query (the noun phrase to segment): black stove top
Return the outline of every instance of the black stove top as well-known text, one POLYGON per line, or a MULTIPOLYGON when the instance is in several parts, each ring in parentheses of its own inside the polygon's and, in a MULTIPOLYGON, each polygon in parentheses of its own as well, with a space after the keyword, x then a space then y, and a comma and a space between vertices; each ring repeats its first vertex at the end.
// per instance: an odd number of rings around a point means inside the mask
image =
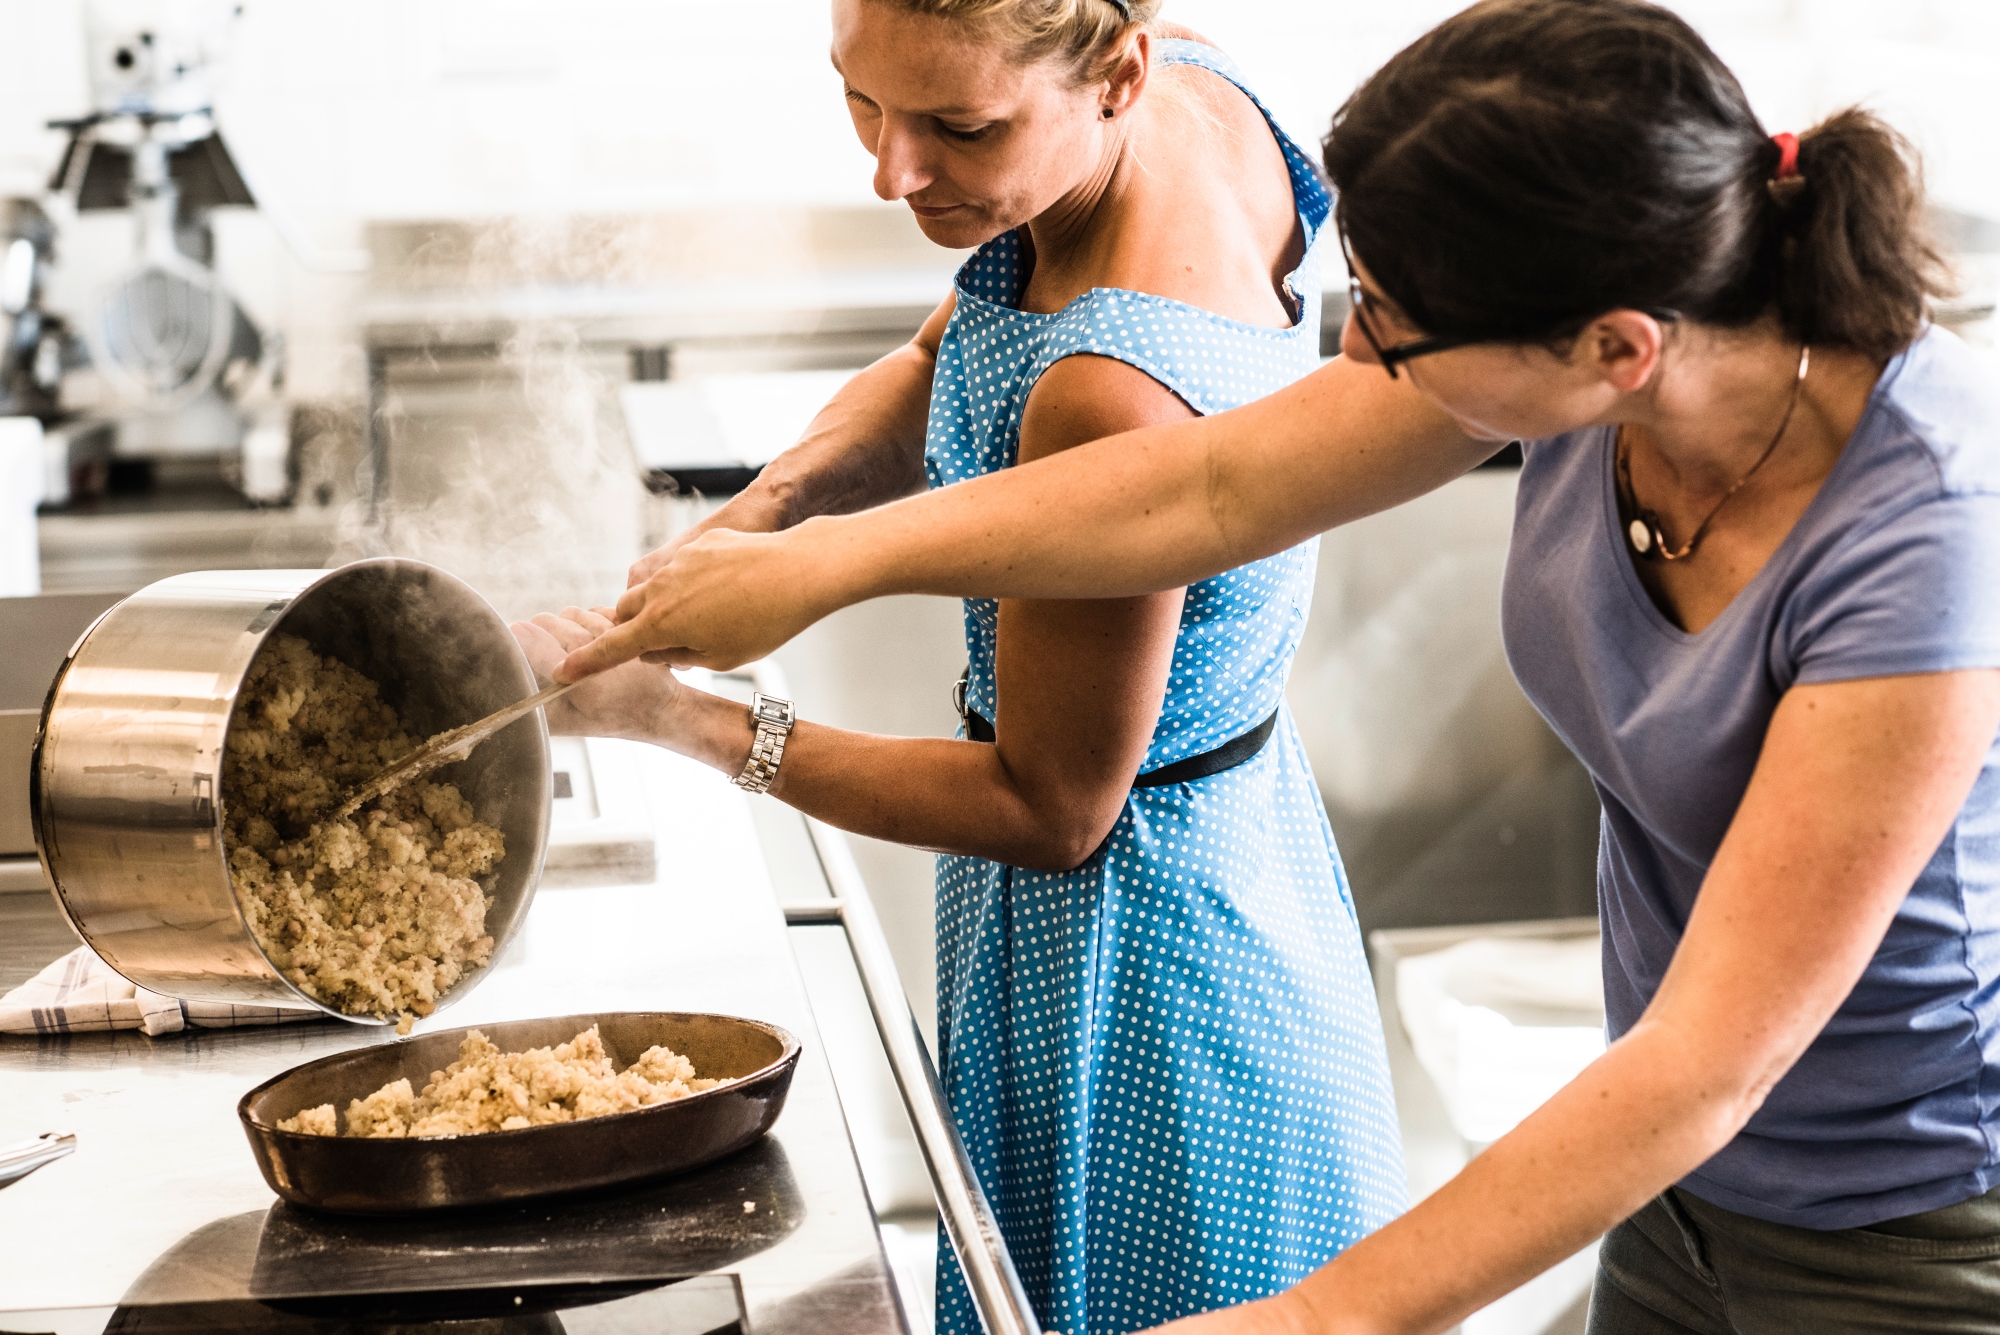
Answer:
MULTIPOLYGON (((736 1276, 720 1272, 776 1244, 798 1227, 804 1210, 783 1146, 768 1138, 703 1170, 633 1188, 504 1207, 389 1218, 321 1214, 285 1205, 216 1220, 185 1238, 146 1269, 104 1327, 105 1335, 177 1335, 205 1331, 309 1335, 547 1335, 710 1335, 742 1329, 742 1303, 736 1276)), ((0 1316, 0 1335, 14 1335, 14 1325, 0 1316)))
POLYGON ((742 1335, 744 1314, 740 1293, 732 1276, 712 1276, 684 1279, 662 1276, 649 1281, 630 1278, 596 1284, 520 1285, 461 1290, 371 1294, 336 1298, 273 1300, 222 1299, 118 1308, 105 1328, 105 1335, 400 1335, 742 1335))

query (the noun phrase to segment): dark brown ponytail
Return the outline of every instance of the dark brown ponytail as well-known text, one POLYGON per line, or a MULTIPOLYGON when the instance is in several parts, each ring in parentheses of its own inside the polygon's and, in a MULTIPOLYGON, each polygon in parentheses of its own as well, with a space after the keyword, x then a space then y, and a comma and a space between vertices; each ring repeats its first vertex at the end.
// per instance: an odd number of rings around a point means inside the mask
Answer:
POLYGON ((1338 112, 1325 142, 1325 160, 1355 252, 1387 295, 1429 334, 1517 342, 1558 342, 1611 308, 1656 310, 1723 327, 1744 326, 1774 313, 1790 336, 1888 357, 1917 335, 1931 298, 1945 291, 1946 269, 1927 233, 1918 160, 1905 139, 1867 111, 1843 111, 1800 137, 1797 177, 1774 184, 1782 151, 1755 117, 1736 79, 1684 20, 1644 0, 1487 0, 1447 20, 1387 62, 1338 112))
POLYGON ((1799 157, 1802 185, 1784 211, 1781 229, 1786 239, 1780 267, 1777 304, 1787 329, 1797 338, 1855 348, 1882 359, 1913 339, 1930 298, 1946 292, 1947 269, 1929 237, 1917 154, 1902 136, 1866 110, 1852 109, 1836 114, 1801 136, 1799 157))

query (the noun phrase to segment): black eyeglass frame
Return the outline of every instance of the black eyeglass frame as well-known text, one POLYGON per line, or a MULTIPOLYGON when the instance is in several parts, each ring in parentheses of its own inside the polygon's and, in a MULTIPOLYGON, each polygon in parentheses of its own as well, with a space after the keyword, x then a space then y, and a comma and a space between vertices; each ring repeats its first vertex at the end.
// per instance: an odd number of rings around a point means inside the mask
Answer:
POLYGON ((1391 379, 1399 378, 1398 365, 1413 358, 1457 348, 1486 340, 1440 336, 1421 336, 1393 346, 1385 346, 1371 328, 1366 295, 1358 279, 1354 254, 1343 223, 1336 213, 1335 224, 1337 237, 1347 272, 1350 309, 1358 329, 1391 379))
MULTIPOLYGON (((1334 221, 1338 241, 1347 271, 1350 309, 1357 327, 1391 379, 1399 378, 1398 366, 1414 358, 1472 345, 1501 341, 1490 337, 1420 336, 1392 346, 1385 346, 1374 333, 1369 322, 1367 297, 1357 278, 1354 254, 1343 223, 1336 212, 1334 221)), ((1682 318, 1680 312, 1666 308, 1642 308, 1644 312, 1662 323, 1674 323, 1682 318)))

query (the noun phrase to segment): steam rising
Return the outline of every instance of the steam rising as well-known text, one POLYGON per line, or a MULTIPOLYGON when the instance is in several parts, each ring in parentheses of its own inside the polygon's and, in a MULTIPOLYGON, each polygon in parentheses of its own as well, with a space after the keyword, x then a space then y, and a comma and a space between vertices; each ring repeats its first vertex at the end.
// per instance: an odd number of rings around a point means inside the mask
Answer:
MULTIPOLYGON (((451 348, 466 341, 441 322, 430 359, 407 359, 391 381, 380 426, 389 441, 389 477, 379 514, 363 498, 345 506, 337 529, 335 563, 376 555, 398 555, 430 562, 466 580, 511 621, 568 605, 593 606, 614 600, 624 587, 626 568, 641 552, 645 491, 617 409, 611 378, 622 368, 584 343, 574 320, 532 315, 514 318, 495 361, 453 360, 451 348)), ((617 228, 581 226, 568 220, 513 219, 437 236, 418 249, 401 271, 419 287, 435 284, 440 276, 480 297, 481 315, 535 304, 517 300, 525 282, 615 278, 628 243, 617 228)))

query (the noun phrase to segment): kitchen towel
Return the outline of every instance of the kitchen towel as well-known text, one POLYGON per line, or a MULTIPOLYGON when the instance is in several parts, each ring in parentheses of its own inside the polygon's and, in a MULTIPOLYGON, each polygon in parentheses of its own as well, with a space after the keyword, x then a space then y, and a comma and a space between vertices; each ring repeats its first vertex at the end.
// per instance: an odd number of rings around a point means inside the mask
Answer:
POLYGON ((42 1035, 132 1029, 154 1036, 195 1028, 224 1028, 322 1019, 320 1011, 176 999, 143 989, 121 976, 88 948, 80 946, 0 998, 0 1033, 42 1035))

